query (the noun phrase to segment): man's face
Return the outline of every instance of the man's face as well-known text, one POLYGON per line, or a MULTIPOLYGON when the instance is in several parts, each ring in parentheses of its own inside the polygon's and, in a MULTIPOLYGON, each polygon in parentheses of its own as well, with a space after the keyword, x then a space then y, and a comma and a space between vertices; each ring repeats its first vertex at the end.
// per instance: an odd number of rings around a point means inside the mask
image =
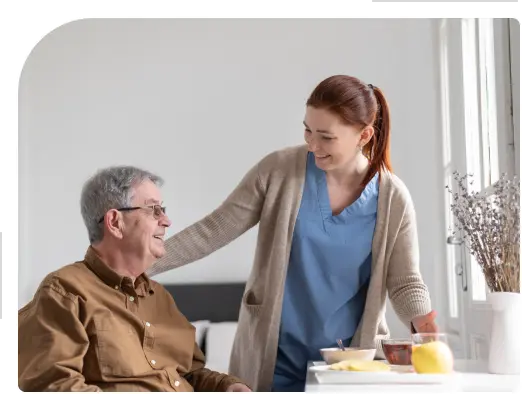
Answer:
POLYGON ((171 224, 171 222, 167 215, 160 210, 158 206, 161 206, 162 202, 160 189, 150 180, 146 180, 134 189, 134 194, 131 201, 133 207, 143 207, 132 211, 122 212, 123 219, 122 240, 122 248, 124 248, 126 254, 131 254, 142 260, 146 269, 157 259, 165 255, 164 238, 166 230, 171 224))

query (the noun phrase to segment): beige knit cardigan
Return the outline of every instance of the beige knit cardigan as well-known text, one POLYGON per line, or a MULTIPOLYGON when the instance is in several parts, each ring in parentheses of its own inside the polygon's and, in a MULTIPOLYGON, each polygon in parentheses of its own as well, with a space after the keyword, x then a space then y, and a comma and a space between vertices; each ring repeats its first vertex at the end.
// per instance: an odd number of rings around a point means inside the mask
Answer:
MULTIPOLYGON (((307 146, 297 146, 280 150, 269 154, 250 170, 235 189, 217 209, 204 218, 166 240, 166 255, 156 262, 147 273, 153 275, 199 260, 229 243, 259 223, 257 243, 253 266, 242 301, 230 363, 230 373, 242 379, 256 391, 270 391, 275 366, 285 281, 294 227, 300 204, 304 185, 307 153, 307 146)), ((431 312, 430 296, 419 271, 419 256, 415 212, 408 190, 399 178, 389 172, 382 172, 380 178, 377 217, 372 247, 372 270, 364 313, 352 341, 351 346, 378 348, 378 356, 382 357, 381 339, 390 335, 385 319, 385 304, 387 292, 397 315, 405 325, 410 326, 411 318, 431 312)))

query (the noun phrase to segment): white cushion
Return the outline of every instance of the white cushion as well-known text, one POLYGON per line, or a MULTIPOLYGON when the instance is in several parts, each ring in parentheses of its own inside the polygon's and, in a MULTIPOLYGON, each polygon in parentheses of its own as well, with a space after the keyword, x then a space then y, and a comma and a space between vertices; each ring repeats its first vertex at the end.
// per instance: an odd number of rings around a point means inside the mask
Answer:
POLYGON ((206 367, 221 373, 228 373, 230 356, 231 356, 232 347, 237 327, 237 322, 223 322, 219 323, 211 323, 207 330, 206 341, 206 367))
POLYGON ((204 337, 205 339, 206 332, 211 323, 209 320, 202 320, 198 321, 192 322, 191 323, 195 328, 196 329, 195 338, 198 345, 201 349, 203 342, 204 337))

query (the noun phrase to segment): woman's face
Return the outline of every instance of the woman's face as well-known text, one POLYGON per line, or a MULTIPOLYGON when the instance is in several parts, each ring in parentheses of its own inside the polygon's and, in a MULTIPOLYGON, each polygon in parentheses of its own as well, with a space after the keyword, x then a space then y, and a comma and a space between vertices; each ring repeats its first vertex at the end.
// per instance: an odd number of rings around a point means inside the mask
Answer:
POLYGON ((356 158, 359 152, 358 146, 362 146, 369 141, 373 133, 373 129, 369 126, 361 132, 360 128, 342 123, 340 117, 326 110, 307 106, 304 123, 305 127, 305 140, 308 145, 308 150, 314 154, 317 167, 325 171, 332 170, 342 167, 356 158))

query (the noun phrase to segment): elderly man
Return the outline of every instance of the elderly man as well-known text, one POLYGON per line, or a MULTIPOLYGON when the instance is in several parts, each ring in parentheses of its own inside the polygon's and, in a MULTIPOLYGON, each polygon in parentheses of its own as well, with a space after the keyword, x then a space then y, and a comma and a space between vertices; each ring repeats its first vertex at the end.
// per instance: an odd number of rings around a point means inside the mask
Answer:
POLYGON ((81 198, 81 211, 91 243, 83 260, 61 268, 44 279, 31 302, 19 311, 19 387, 26 391, 251 391, 238 378, 204 369, 205 359, 195 340, 195 329, 178 310, 170 294, 160 285, 143 274, 165 252, 163 239, 167 228, 171 223, 161 203, 161 178, 148 172, 132 167, 113 167, 98 172, 84 186, 81 198))

